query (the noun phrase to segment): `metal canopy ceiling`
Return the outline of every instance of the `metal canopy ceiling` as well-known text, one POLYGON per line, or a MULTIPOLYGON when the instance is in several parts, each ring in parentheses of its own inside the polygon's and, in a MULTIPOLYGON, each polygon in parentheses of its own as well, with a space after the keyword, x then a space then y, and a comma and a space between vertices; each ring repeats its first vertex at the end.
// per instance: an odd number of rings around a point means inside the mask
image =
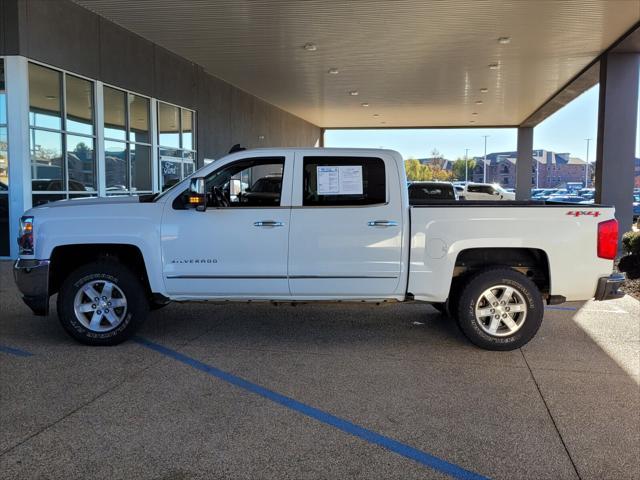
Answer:
POLYGON ((527 118, 640 19, 640 0, 460 0, 438 1, 412 0, 180 0, 73 0, 80 5, 204 67, 209 73, 321 127, 357 127, 517 125, 527 118), (499 44, 498 37, 510 37, 510 44, 499 44), (312 52, 302 47, 309 42, 318 47, 312 52), (337 74, 327 73, 335 67, 337 74))

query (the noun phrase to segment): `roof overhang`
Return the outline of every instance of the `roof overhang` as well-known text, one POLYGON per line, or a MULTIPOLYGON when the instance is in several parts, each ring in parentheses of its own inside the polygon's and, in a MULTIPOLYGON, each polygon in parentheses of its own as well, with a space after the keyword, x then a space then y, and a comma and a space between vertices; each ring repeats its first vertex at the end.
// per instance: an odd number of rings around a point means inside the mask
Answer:
MULTIPOLYGON (((597 82, 598 74, 595 60, 640 22, 640 1, 586 0, 516 2, 503 0, 453 0, 445 2, 366 0, 219 0, 215 2, 160 0, 73 0, 79 4, 141 36, 205 68, 207 72, 323 128, 506 126, 535 124, 597 82)), ((637 38, 623 48, 638 49, 637 38)))

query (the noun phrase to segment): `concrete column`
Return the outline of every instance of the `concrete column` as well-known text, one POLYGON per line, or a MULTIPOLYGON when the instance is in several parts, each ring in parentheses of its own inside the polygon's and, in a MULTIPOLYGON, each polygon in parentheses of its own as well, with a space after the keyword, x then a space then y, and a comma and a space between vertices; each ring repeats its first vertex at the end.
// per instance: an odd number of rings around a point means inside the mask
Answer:
POLYGON ((18 220, 25 210, 30 209, 32 205, 30 141, 29 140, 29 116, 28 63, 26 58, 21 56, 6 56, 5 61, 5 79, 7 98, 8 139, 9 175, 9 200, 10 256, 15 259, 18 255, 18 248, 16 240, 18 233, 18 220))
POLYGON ((620 235, 632 228, 632 197, 634 182, 634 164, 637 124, 638 93, 640 60, 640 53, 611 53, 604 55, 600 62, 600 80, 598 122, 598 142, 596 154, 596 202, 614 206, 620 226, 620 235))
POLYGON ((531 196, 531 188, 533 149, 533 127, 518 127, 517 148, 516 177, 516 200, 529 200, 531 196))

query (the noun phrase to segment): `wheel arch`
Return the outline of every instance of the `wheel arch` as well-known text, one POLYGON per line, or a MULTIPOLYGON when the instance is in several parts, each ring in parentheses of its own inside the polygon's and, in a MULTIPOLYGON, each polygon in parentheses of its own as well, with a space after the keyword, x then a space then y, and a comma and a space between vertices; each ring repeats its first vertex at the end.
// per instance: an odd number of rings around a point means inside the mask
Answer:
POLYGON ((126 266, 136 274, 150 297, 154 290, 150 281, 147 265, 143 253, 138 246, 131 244, 105 243, 95 243, 93 244, 70 244, 56 246, 51 252, 49 271, 49 295, 53 294, 59 291, 61 285, 70 273, 81 266, 94 261, 112 259, 126 266))

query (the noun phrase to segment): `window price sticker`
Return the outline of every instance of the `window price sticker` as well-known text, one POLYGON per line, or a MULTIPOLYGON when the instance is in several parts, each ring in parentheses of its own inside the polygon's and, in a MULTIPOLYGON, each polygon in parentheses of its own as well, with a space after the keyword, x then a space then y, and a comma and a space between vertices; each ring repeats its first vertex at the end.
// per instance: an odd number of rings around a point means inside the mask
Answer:
POLYGON ((317 191, 318 195, 363 195, 363 187, 362 166, 358 165, 356 166, 317 166, 317 191))

